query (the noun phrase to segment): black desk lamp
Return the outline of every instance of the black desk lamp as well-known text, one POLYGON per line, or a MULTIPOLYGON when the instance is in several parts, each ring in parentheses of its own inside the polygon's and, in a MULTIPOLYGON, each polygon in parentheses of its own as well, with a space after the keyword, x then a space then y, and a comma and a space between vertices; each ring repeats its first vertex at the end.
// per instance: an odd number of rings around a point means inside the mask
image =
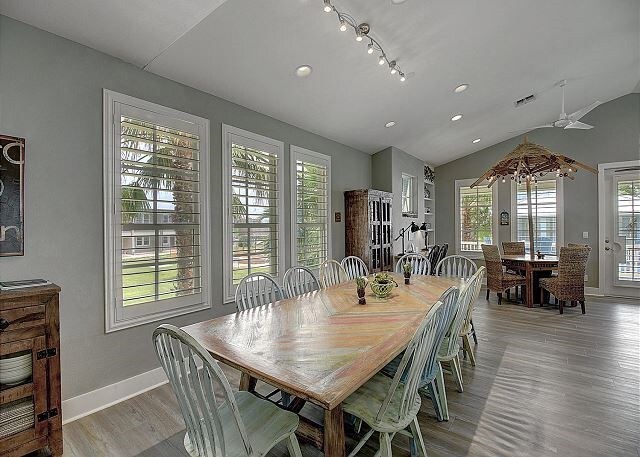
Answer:
POLYGON ((424 221, 420 227, 420 231, 423 231, 425 235, 424 240, 425 238, 425 248, 428 252, 429 244, 429 233, 425 222, 424 221))
POLYGON ((405 253, 405 240, 404 235, 409 229, 411 233, 417 232, 420 228, 416 223, 412 221, 408 226, 400 230, 400 234, 396 237, 394 241, 397 241, 398 239, 402 239, 402 255, 406 254, 405 253))

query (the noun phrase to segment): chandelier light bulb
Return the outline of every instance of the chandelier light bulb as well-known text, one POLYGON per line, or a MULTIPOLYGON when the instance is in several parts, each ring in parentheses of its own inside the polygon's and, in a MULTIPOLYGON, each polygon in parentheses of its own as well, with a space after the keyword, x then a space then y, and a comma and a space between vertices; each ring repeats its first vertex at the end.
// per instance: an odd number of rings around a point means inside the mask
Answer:
POLYGON ((384 56, 380 56, 378 63, 379 65, 383 65, 385 64, 385 60, 384 56))
POLYGON ((392 75, 396 73, 397 71, 395 67, 392 67, 390 72, 392 75))
POLYGON ((400 75, 400 81, 402 82, 406 81, 406 78, 404 74, 402 72, 400 75))
POLYGON ((359 29, 356 33, 356 41, 361 42, 363 39, 362 33, 359 29))
POLYGON ((330 2, 330 0, 324 0, 324 11, 328 13, 329 13, 333 10, 332 6, 330 2))
POLYGON ((367 54, 373 54, 374 50, 373 45, 373 43, 369 43, 367 52, 369 53, 367 54))
POLYGON ((341 20, 340 21, 340 26, 339 30, 342 32, 345 32, 347 30, 347 26, 345 21, 343 19, 341 20))

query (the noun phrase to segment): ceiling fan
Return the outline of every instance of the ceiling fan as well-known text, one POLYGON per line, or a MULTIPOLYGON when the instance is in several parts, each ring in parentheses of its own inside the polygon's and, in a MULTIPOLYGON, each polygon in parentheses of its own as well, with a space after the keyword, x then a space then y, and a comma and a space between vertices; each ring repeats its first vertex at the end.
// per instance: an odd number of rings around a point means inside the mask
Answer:
POLYGON ((555 127, 555 128, 570 129, 590 129, 594 126, 578 121, 584 116, 600 104, 600 101, 596 101, 589 105, 573 113, 567 115, 565 112, 565 87, 567 83, 565 79, 556 84, 562 88, 562 104, 561 113, 558 119, 548 124, 537 126, 531 129, 555 127))

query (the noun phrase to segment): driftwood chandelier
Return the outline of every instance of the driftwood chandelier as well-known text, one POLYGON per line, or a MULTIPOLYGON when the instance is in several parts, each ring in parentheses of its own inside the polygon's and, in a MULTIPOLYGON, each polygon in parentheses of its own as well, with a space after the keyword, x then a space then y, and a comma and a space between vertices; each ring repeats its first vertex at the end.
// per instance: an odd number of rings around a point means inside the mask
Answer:
POLYGON ((355 40, 359 42, 363 41, 367 42, 367 52, 371 55, 375 53, 379 54, 378 63, 381 66, 387 66, 392 75, 398 75, 401 82, 406 81, 407 74, 399 67, 396 61, 389 58, 385 52, 380 42, 369 35, 371 29, 369 24, 365 23, 360 23, 352 16, 345 12, 339 10, 332 4, 331 0, 324 0, 324 11, 327 13, 335 13, 339 22, 339 31, 346 32, 350 27, 355 33, 355 40))
POLYGON ((543 146, 528 141, 525 135, 523 142, 496 164, 488 170, 470 186, 474 187, 487 182, 489 188, 500 179, 504 182, 509 179, 519 184, 524 181, 526 185, 528 212, 529 237, 531 249, 530 254, 533 258, 534 252, 534 243, 531 192, 531 183, 537 183, 538 178, 554 172, 556 178, 564 178, 575 179, 574 174, 580 169, 596 174, 597 170, 561 154, 555 153, 543 146))

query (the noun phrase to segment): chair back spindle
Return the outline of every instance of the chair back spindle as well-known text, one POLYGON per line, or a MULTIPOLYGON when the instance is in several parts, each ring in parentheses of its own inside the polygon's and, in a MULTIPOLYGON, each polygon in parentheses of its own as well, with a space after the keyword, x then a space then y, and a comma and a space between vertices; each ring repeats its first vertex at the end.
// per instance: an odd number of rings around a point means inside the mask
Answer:
POLYGON ((281 300, 284 296, 280 287, 272 277, 266 274, 260 273, 253 273, 242 279, 236 290, 235 297, 235 301, 239 311, 243 311, 260 306, 281 300))
POLYGON ((431 266, 428 258, 420 254, 406 254, 399 259, 396 265, 396 273, 403 273, 403 265, 408 262, 411 266, 411 273, 418 275, 429 275, 431 271, 431 266))
POLYGON ((436 276, 451 277, 458 277, 467 280, 477 271, 478 267, 472 260, 466 257, 458 255, 454 255, 443 258, 436 267, 435 272, 436 276))
POLYGON ((285 273, 283 280, 283 286, 287 297, 291 298, 320 289, 319 281, 311 270, 305 267, 299 266, 289 268, 285 273))
POLYGON ((349 279, 352 280, 358 277, 365 276, 369 276, 369 271, 366 265, 363 260, 356 256, 347 256, 341 261, 341 265, 345 270, 349 279))
POLYGON ((341 264, 334 260, 326 260, 320 267, 320 283, 323 288, 327 288, 348 281, 349 279, 345 270, 341 265, 341 264))

